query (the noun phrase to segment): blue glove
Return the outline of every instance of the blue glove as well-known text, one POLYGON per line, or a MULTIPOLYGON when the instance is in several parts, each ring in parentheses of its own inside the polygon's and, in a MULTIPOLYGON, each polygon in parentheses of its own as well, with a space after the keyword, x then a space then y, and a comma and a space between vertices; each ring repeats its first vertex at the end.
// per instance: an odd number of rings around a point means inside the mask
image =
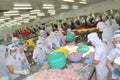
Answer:
POLYGON ((65 44, 61 39, 60 44, 60 46, 64 46, 65 44))
POLYGON ((94 59, 94 56, 93 56, 89 57, 89 58, 85 60, 85 63, 92 63, 94 59))
POLYGON ((58 49, 59 47, 58 48, 55 44, 53 47, 52 45, 52 50, 58 49))
POLYGON ((35 59, 34 60, 35 63, 44 64, 44 61, 43 60, 35 59))
POLYGON ((114 68, 112 68, 111 71, 114 76, 119 80, 120 80, 120 73, 114 68))
POLYGON ((29 69, 28 68, 27 63, 23 63, 22 65, 22 69, 25 70, 29 69))

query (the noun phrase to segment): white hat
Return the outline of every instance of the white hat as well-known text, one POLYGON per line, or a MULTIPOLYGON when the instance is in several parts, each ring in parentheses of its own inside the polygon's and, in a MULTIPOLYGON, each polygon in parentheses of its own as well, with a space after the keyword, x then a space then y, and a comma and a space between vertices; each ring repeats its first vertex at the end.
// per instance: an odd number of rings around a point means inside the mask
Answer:
POLYGON ((43 45, 43 44, 42 40, 38 40, 37 39, 36 44, 38 47, 42 47, 43 45))
POLYGON ((94 33, 91 33, 87 35, 88 41, 89 43, 89 41, 93 41, 94 39, 94 41, 99 39, 98 34, 96 32, 92 32, 94 33))
POLYGON ((114 37, 112 38, 116 38, 120 37, 120 30, 118 30, 114 32, 114 37))
POLYGON ((18 48, 14 45, 12 44, 11 43, 8 47, 9 50, 14 50, 18 48))
POLYGON ((69 27, 67 30, 68 33, 72 31, 69 27))
POLYGON ((44 30, 40 30, 40 36, 44 36, 46 33, 44 30))
POLYGON ((16 37, 13 37, 12 39, 12 43, 16 42, 14 41, 18 41, 20 40, 16 37))
POLYGON ((98 27, 100 31, 102 31, 107 27, 104 22, 98 22, 97 24, 97 28, 98 27))

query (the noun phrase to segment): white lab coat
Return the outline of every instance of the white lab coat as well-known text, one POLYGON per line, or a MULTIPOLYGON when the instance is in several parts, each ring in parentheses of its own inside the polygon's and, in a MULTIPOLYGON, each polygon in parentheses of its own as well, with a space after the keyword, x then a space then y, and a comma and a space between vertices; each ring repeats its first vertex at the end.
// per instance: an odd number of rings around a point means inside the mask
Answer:
MULTIPOLYGON (((120 57, 120 49, 116 48, 114 48, 114 49, 110 51, 110 52, 107 56, 107 60, 112 63, 116 58, 120 57)), ((112 75, 112 78, 114 78, 116 77, 112 75)), ((113 66, 114 68, 114 65, 113 66)))
POLYGON ((36 46, 33 52, 33 59, 35 59, 44 60, 42 61, 46 60, 46 52, 44 48, 42 48, 44 47, 40 48, 36 46))
POLYGON ((5 55, 6 51, 6 47, 2 45, 0 45, 0 78, 3 77, 9 77, 9 72, 7 68, 5 62, 6 64, 6 59, 5 55))
MULTIPOLYGON (((23 56, 18 53, 16 53, 16 59, 12 56, 9 54, 6 61, 6 65, 12 65, 15 71, 16 70, 22 70, 22 60, 25 59, 23 56)), ((20 75, 10 73, 10 77, 11 79, 9 80, 13 80, 20 76, 20 75)))
POLYGON ((18 53, 25 58, 25 60, 29 69, 30 69, 30 65, 24 52, 24 50, 21 54, 19 50, 21 47, 19 44, 17 47, 16 45, 17 49, 17 53, 18 53))
POLYGON ((120 29, 119 23, 118 25, 115 19, 112 19, 112 25, 111 26, 114 32, 120 29))
POLYGON ((107 51, 110 52, 110 50, 112 50, 114 48, 112 36, 113 38, 114 34, 114 33, 111 27, 104 24, 106 23, 103 22, 99 22, 97 25, 97 27, 101 29, 102 32, 103 30, 102 36, 102 40, 106 42, 107 42, 107 49, 108 47, 107 51))
POLYGON ((105 64, 106 64, 106 60, 107 52, 105 48, 104 43, 101 42, 100 44, 95 46, 95 53, 94 60, 99 60, 99 62, 96 66, 95 64, 96 70, 96 72, 97 80, 108 80, 107 77, 108 70, 105 64))

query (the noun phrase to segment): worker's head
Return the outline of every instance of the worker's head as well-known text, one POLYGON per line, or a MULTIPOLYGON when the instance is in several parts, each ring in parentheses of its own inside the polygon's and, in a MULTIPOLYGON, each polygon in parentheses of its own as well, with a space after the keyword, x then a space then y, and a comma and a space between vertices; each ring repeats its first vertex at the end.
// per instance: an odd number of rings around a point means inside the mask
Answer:
POLYGON ((94 46, 97 45, 100 41, 100 40, 97 33, 95 32, 88 34, 87 39, 88 37, 88 42, 92 42, 90 43, 94 46))
POLYGON ((14 45, 12 44, 8 46, 8 50, 10 55, 14 56, 18 53, 16 53, 17 51, 17 47, 14 45))
POLYGON ((47 34, 44 30, 40 30, 40 36, 45 38, 47 35, 47 34))
POLYGON ((17 37, 13 37, 12 39, 12 43, 16 45, 20 44, 19 43, 19 39, 17 37))
POLYGON ((69 27, 67 30, 67 33, 73 32, 72 31, 69 27))
POLYGON ((106 27, 105 23, 103 22, 98 22, 97 24, 97 28, 99 28, 99 31, 103 31, 106 27))
POLYGON ((113 36, 114 41, 114 45, 115 44, 117 48, 120 48, 120 30, 118 30, 114 32, 114 38, 113 36))
POLYGON ((43 46, 43 41, 41 40, 37 40, 36 43, 37 47, 42 48, 43 46))

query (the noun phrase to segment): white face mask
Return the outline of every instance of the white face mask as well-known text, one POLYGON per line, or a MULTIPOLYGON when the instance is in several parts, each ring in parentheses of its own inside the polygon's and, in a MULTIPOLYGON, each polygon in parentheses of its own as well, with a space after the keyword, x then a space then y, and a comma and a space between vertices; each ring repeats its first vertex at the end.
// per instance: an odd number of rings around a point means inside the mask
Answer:
POLYGON ((14 57, 16 56, 16 52, 15 52, 10 55, 14 57))
POLYGON ((120 48, 120 44, 115 44, 115 45, 119 50, 120 48))

